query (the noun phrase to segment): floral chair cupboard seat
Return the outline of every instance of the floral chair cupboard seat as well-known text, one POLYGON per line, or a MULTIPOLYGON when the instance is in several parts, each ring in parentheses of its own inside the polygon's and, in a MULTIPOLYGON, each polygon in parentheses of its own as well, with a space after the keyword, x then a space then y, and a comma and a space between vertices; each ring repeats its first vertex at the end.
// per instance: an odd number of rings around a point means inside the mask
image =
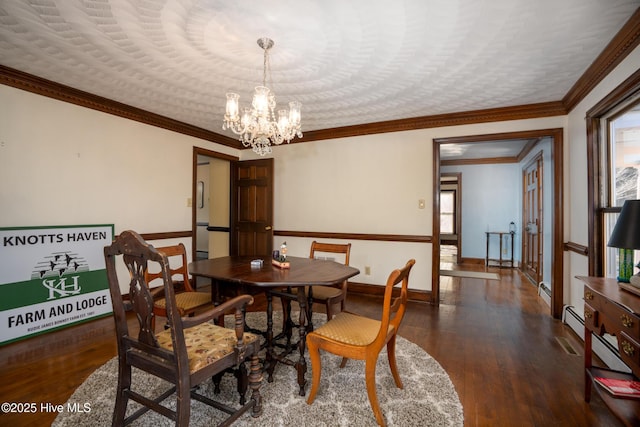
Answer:
MULTIPOLYGON (((223 411, 226 417, 220 426, 227 426, 248 411, 256 418, 263 412, 260 391, 262 371, 258 356, 260 341, 256 335, 244 332, 244 308, 254 300, 250 295, 242 295, 195 315, 183 317, 177 305, 167 256, 146 243, 138 234, 132 231, 123 231, 112 244, 104 249, 106 267, 116 326, 119 366, 115 407, 112 420, 113 427, 127 425, 152 410, 174 421, 177 426, 189 426, 191 399, 195 399, 223 411), (228 406, 198 393, 197 385, 209 379, 220 379, 227 369, 235 369, 238 373, 241 396, 239 408, 228 406), (150 263, 158 263, 160 267, 166 304, 167 328, 157 335, 154 330, 154 301, 145 279, 145 273, 150 263), (165 380, 172 386, 158 396, 149 396, 133 384, 132 371, 133 367, 165 380), (130 281, 128 285, 129 299, 124 302, 116 269, 116 259, 122 259, 129 273, 130 281), (233 312, 235 320, 233 330, 212 324, 212 320, 228 312, 233 312), (139 403, 143 407, 126 417, 129 399, 139 403), (245 403, 241 384, 248 382, 252 392, 249 401, 245 403), (162 402, 174 394, 177 409, 173 410, 162 402), (249 375, 244 362, 250 360, 249 375), (134 311, 134 317, 126 315, 129 310, 134 311), (137 324, 130 329, 129 324, 132 320, 137 324)), ((218 391, 219 381, 213 381, 218 391)))

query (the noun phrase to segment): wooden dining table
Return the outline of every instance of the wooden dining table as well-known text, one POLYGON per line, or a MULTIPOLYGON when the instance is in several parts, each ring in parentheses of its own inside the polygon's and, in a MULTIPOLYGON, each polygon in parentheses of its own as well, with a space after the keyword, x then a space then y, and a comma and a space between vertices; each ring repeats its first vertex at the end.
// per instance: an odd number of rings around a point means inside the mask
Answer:
POLYGON ((336 285, 360 273, 358 269, 332 261, 290 256, 286 258, 289 263, 289 268, 282 268, 272 265, 270 258, 229 256, 195 261, 189 264, 189 273, 193 276, 211 279, 212 300, 218 304, 226 297, 241 294, 250 294, 255 295, 264 291, 267 295, 267 328, 266 335, 267 357, 265 369, 268 373, 268 381, 272 383, 275 366, 278 362, 296 367, 300 397, 305 395, 307 363, 305 358, 307 323, 311 324, 311 319, 307 319, 307 309, 313 302, 313 286, 322 285, 336 285), (286 357, 290 352, 276 353, 273 334, 273 316, 272 296, 282 294, 291 298, 297 298, 300 307, 299 320, 299 340, 298 345, 299 355, 296 361, 292 361, 286 357), (288 289, 309 286, 309 292, 288 293, 288 289), (252 266, 252 261, 262 259, 262 266, 252 266))

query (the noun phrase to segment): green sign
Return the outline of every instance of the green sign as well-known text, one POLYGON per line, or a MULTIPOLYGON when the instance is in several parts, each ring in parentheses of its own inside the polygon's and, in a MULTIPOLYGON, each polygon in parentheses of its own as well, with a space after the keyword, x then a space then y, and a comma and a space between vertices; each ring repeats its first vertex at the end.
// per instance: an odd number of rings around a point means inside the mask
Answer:
POLYGON ((75 226, 0 228, 0 345, 110 314, 112 307, 106 274, 103 249, 113 241, 114 225, 82 225, 75 226))

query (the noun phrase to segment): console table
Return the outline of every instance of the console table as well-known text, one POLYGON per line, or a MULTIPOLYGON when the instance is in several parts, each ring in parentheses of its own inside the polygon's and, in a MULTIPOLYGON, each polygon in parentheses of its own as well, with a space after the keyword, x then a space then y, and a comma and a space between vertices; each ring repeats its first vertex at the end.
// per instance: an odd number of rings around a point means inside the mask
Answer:
POLYGON ((592 379, 596 377, 604 377, 622 379, 637 380, 640 375, 640 296, 622 289, 618 284, 617 280, 608 278, 578 276, 577 278, 585 283, 584 290, 585 344, 584 355, 585 377, 585 401, 589 403, 593 387, 607 406, 626 426, 640 426, 640 399, 615 397, 592 379), (616 371, 607 368, 592 366, 592 333, 599 335, 606 333, 616 336, 620 355, 625 364, 631 369, 632 374, 616 371))
POLYGON ((497 263, 493 266, 504 267, 515 267, 514 262, 514 233, 510 232, 488 231, 486 234, 486 254, 485 265, 490 267, 490 262, 494 262, 497 263), (499 258, 490 258, 490 248, 491 236, 494 236, 497 235, 499 239, 499 258), (510 251, 508 259, 503 257, 503 251, 504 247, 503 242, 503 236, 509 236, 510 244, 510 251))

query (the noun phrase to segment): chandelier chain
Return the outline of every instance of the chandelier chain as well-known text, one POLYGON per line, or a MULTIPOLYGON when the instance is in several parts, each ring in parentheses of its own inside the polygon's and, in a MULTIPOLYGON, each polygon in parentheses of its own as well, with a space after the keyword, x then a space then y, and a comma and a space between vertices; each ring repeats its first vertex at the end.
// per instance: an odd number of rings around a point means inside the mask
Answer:
POLYGON ((263 70, 263 86, 267 87, 266 86, 267 72, 268 70, 270 74, 269 54, 268 53, 269 49, 265 47, 264 49, 263 70))

